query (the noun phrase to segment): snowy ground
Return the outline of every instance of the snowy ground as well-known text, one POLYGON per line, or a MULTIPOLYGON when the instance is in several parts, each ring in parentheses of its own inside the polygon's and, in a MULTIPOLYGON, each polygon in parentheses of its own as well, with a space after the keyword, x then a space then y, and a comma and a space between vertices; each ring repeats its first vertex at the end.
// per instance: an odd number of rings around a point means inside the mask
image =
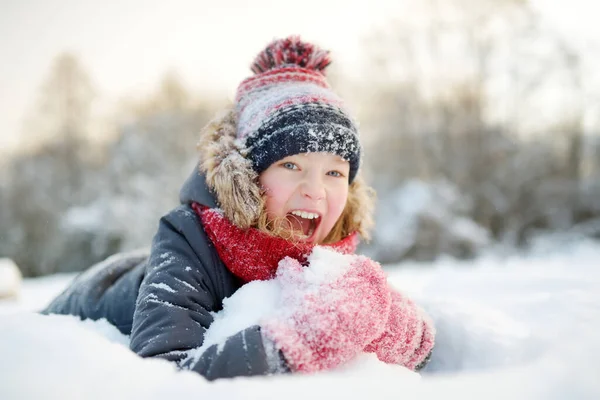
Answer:
POLYGON ((414 297, 432 316, 438 329, 437 342, 432 361, 420 377, 400 367, 386 366, 367 356, 340 370, 311 376, 290 376, 246 378, 208 382, 195 373, 176 371, 170 363, 158 360, 143 360, 128 350, 126 337, 104 321, 94 322, 63 316, 41 316, 32 312, 42 307, 70 281, 70 275, 24 280, 18 300, 0 300, 0 399, 113 399, 128 398, 159 399, 194 398, 217 399, 255 399, 276 398, 290 400, 311 398, 444 399, 600 399, 600 342, 597 338, 600 327, 600 244, 581 243, 566 249, 504 259, 489 257, 466 263, 443 260, 427 266, 405 264, 403 269, 388 267, 391 282, 414 297))

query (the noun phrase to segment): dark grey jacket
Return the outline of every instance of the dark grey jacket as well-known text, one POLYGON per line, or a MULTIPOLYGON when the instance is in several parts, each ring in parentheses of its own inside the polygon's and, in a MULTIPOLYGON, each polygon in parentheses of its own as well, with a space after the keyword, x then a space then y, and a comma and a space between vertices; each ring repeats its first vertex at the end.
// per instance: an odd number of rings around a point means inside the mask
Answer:
POLYGON ((116 255, 80 274, 73 283, 42 312, 76 315, 84 319, 106 319, 123 333, 130 336, 130 348, 142 357, 158 357, 177 362, 181 368, 195 370, 210 380, 225 377, 260 375, 288 371, 283 356, 272 348, 272 344, 263 340, 258 326, 248 328, 229 338, 220 352, 215 345, 207 349, 197 361, 188 356, 190 351, 202 345, 205 332, 213 321, 212 313, 221 310, 223 299, 232 295, 242 284, 224 265, 204 231, 200 220, 189 204, 196 202, 211 207, 215 206, 214 198, 206 186, 204 177, 195 171, 185 183, 180 193, 181 205, 162 217, 150 251, 116 255))

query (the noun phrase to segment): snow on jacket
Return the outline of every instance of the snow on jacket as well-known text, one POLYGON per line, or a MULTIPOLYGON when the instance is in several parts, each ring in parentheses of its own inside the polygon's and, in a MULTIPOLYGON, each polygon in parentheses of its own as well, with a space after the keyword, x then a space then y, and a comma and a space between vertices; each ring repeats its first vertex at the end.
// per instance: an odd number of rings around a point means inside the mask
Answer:
POLYGON ((120 254, 112 257, 83 273, 42 312, 75 315, 83 319, 106 319, 123 333, 130 336, 130 348, 142 357, 157 357, 176 362, 183 368, 194 370, 209 379, 240 376, 264 375, 288 370, 285 360, 269 343, 263 343, 259 326, 250 327, 229 338, 222 349, 217 352, 217 345, 209 347, 193 365, 186 360, 188 352, 202 345, 205 332, 214 319, 211 313, 221 310, 223 299, 231 296, 243 283, 231 273, 223 263, 206 234, 197 215, 189 204, 195 202, 210 207, 215 207, 215 200, 206 185, 204 177, 195 170, 182 188, 180 195, 181 205, 161 218, 150 252, 120 254))

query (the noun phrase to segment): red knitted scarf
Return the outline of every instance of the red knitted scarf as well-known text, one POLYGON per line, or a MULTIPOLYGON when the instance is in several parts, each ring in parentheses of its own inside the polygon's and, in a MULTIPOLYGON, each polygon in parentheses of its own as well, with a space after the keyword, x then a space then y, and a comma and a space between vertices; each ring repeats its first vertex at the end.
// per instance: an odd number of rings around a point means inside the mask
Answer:
MULTIPOLYGON (((204 229, 217 251, 221 259, 229 270, 236 276, 246 282, 257 280, 267 280, 274 277, 280 260, 287 256, 294 258, 303 263, 316 245, 305 243, 294 243, 284 239, 271 236, 254 228, 243 230, 234 225, 218 210, 208 208, 197 203, 192 203, 193 208, 201 219, 204 229)), ((351 254, 355 252, 358 244, 358 234, 354 233, 336 243, 324 245, 323 246, 344 254, 351 254)))

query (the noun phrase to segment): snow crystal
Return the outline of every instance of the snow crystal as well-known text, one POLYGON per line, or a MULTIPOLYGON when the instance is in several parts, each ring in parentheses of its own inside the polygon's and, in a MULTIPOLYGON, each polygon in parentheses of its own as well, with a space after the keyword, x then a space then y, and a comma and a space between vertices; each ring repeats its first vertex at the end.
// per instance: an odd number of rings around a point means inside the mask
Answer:
MULTIPOLYGON (((189 289, 196 292, 198 291, 198 289, 189 283, 180 279, 179 279, 175 277, 172 278, 181 284, 185 286, 189 289)), ((186 269, 188 268, 190 267, 186 267, 186 269)))
POLYGON ((167 301, 161 300, 156 298, 156 296, 151 294, 147 296, 145 300, 147 303, 151 303, 163 305, 168 307, 181 309, 186 311, 190 311, 189 310, 185 308, 167 301))
POLYGON ((168 285, 164 283, 151 283, 150 286, 161 289, 167 291, 171 293, 175 293, 176 291, 168 285))
POLYGON ((157 265, 159 266, 153 266, 150 268, 154 269, 157 269, 162 268, 174 262, 177 259, 170 253, 164 253, 159 256, 163 261, 162 261, 157 265))

